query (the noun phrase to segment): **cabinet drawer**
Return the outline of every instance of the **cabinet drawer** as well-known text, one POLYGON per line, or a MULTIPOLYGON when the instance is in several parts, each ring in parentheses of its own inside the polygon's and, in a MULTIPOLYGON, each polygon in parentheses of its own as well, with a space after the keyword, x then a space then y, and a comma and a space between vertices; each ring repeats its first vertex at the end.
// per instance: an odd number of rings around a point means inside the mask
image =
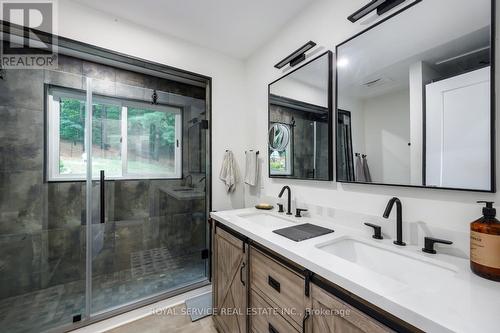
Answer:
POLYGON ((313 326, 313 332, 326 332, 372 333, 395 333, 393 331, 379 322, 320 288, 312 284, 313 316, 312 315, 313 326))
POLYGON ((285 316, 294 321, 299 328, 302 328, 302 321, 304 314, 306 301, 304 289, 305 285, 304 278, 252 247, 250 251, 250 274, 251 288, 257 292, 270 304, 275 305, 284 310, 285 316))
POLYGON ((251 294, 251 308, 252 310, 250 319, 251 327, 251 331, 257 333, 298 333, 298 331, 280 315, 281 310, 266 303, 263 298, 258 295, 254 290, 251 294))

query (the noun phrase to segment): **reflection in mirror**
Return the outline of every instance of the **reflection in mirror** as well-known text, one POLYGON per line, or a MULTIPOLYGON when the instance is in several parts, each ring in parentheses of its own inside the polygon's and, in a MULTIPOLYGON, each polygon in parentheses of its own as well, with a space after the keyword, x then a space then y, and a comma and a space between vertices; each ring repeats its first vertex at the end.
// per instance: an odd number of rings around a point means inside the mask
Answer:
POLYGON ((289 146, 290 136, 290 128, 288 125, 277 123, 275 123, 271 128, 269 132, 269 145, 272 150, 280 152, 285 150, 289 146))
POLYGON ((268 135, 269 157, 269 176, 276 178, 286 178, 320 180, 332 180, 331 155, 331 86, 332 77, 331 73, 332 53, 328 52, 283 77, 269 85, 269 130, 268 135))
POLYGON ((269 131, 269 147, 272 152, 270 156, 270 167, 273 174, 278 175, 293 175, 291 162, 291 150, 290 137, 291 133, 290 128, 291 125, 289 125, 278 123, 274 123, 269 131))
POLYGON ((444 0, 440 1, 424 1, 352 38, 337 47, 337 181, 487 191, 495 191, 492 166, 494 162, 492 119, 492 56, 491 29, 492 23, 491 0, 444 0))

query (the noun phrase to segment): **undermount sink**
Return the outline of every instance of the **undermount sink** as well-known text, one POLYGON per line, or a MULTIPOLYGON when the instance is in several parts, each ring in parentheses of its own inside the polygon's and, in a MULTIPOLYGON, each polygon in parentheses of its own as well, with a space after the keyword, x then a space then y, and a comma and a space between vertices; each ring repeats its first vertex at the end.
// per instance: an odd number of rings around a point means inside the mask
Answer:
POLYGON ((289 220, 275 216, 270 214, 262 213, 246 213, 248 214, 243 214, 237 215, 241 218, 243 218, 249 222, 263 227, 269 228, 273 230, 278 228, 282 228, 297 225, 289 220))
POLYGON ((379 274, 406 285, 437 285, 447 280, 457 274, 458 269, 451 265, 432 260, 418 254, 406 254, 393 251, 387 248, 356 239, 345 237, 328 243, 317 245, 317 248, 379 274))

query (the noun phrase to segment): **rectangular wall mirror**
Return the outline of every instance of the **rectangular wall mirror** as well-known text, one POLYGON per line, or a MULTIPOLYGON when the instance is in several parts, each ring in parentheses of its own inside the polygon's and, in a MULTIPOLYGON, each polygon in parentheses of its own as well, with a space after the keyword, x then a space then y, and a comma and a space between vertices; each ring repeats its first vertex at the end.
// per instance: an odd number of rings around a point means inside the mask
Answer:
POLYGON ((332 52, 328 51, 269 85, 269 124, 268 128, 269 166, 269 177, 328 181, 333 179, 332 160, 332 63, 333 56, 332 52))
POLYGON ((381 22, 336 47, 337 64, 336 136, 337 181, 347 183, 361 183, 495 192, 495 156, 494 43, 494 28, 493 2, 489 0, 463 1, 442 0, 438 1, 417 1, 407 9, 381 22))

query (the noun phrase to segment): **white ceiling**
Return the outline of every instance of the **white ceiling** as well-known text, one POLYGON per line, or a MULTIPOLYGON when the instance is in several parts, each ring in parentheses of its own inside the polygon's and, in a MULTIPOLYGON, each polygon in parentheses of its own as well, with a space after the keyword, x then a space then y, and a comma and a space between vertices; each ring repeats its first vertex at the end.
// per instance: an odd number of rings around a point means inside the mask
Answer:
POLYGON ((125 19, 160 32, 175 36, 201 46, 215 50, 240 59, 245 59, 268 40, 311 3, 317 0, 155 0, 74 0, 79 3, 110 14, 114 17, 125 19))

